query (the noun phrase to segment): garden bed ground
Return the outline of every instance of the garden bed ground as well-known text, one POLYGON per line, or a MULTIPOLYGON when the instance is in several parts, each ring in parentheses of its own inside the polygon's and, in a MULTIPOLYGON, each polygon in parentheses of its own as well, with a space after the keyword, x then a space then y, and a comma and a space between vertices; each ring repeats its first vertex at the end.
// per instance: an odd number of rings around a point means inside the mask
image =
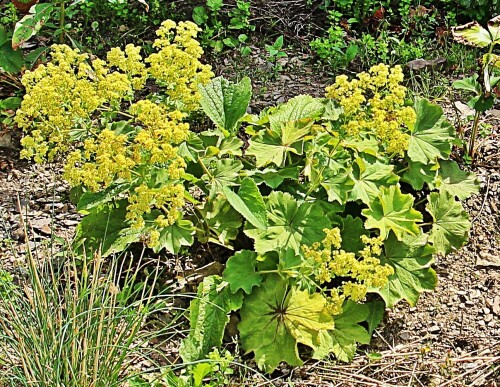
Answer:
MULTIPOLYGON (((423 294, 417 306, 410 307, 404 303, 387 312, 384 322, 376 331, 371 345, 360 350, 353 363, 345 364, 308 362, 304 367, 292 369, 284 367, 267 380, 260 374, 247 374, 246 385, 287 385, 291 381, 296 386, 430 386, 496 386, 500 381, 500 131, 496 116, 491 114, 485 118, 491 125, 491 133, 484 137, 479 149, 479 158, 474 166, 467 167, 478 175, 481 185, 481 192, 467 201, 466 205, 472 224, 469 244, 455 253, 436 259, 435 268, 440 279, 435 292, 423 294)), ((20 133, 7 133, 13 140, 4 138, 0 152, 0 267, 6 268, 16 276, 22 276, 26 244, 40 248, 50 245, 51 234, 69 241, 79 218, 69 200, 68 188, 60 179, 57 165, 39 166, 19 159, 16 139, 20 133), (23 226, 26 222, 31 234, 26 241, 23 226)), ((249 75, 254 81, 253 87, 254 93, 252 109, 258 111, 264 106, 284 101, 298 94, 322 95, 324 88, 333 79, 321 73, 304 56, 290 54, 283 62, 284 71, 272 78, 270 65, 258 53, 244 62, 233 59, 222 60, 216 64, 216 73, 234 76, 240 74, 249 75)), ((439 101, 453 122, 457 119, 451 101, 439 101)))

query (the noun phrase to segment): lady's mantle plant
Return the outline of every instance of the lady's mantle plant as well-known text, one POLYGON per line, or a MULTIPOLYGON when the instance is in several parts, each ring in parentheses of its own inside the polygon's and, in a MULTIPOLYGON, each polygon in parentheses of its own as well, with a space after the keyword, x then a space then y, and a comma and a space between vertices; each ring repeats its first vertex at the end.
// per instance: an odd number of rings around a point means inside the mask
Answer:
POLYGON ((105 60, 90 57, 64 45, 55 45, 52 50, 52 62, 25 74, 22 81, 26 89, 26 95, 16 117, 16 122, 29 133, 23 139, 22 157, 34 157, 35 161, 53 160, 58 155, 67 154, 64 178, 83 193, 79 203, 79 210, 89 214, 79 227, 78 236, 80 242, 87 238, 88 247, 97 247, 104 236, 103 253, 108 255, 113 249, 121 250, 133 241, 144 240, 151 246, 171 247, 160 233, 183 224, 182 217, 185 193, 183 181, 185 162, 177 153, 177 146, 188 137, 189 130, 188 115, 199 107, 198 85, 206 84, 213 75, 209 66, 201 64, 199 60, 203 52, 196 39, 198 27, 190 22, 176 24, 166 20, 157 32, 158 37, 152 47, 157 51, 142 59, 139 46, 127 45, 124 52, 118 48, 110 49, 105 60), (143 99, 139 99, 154 83, 159 91, 143 99), (93 229, 94 233, 87 233, 87 228, 93 229))
POLYGON ((384 309, 403 299, 414 305, 422 291, 434 289, 437 277, 431 266, 435 253, 446 254, 466 242, 469 221, 459 201, 478 191, 473 176, 464 172, 449 157, 455 134, 439 108, 423 99, 407 106, 401 68, 379 65, 351 80, 342 75, 326 90, 326 99, 302 95, 255 116, 245 114, 252 94, 248 77, 235 84, 221 78, 211 79, 210 69, 198 62, 201 51, 194 38, 197 29, 191 24, 164 22, 155 45, 158 51, 142 61, 138 48, 128 45, 126 51, 111 49, 106 61, 92 60, 68 48, 56 45, 52 63, 24 76, 27 94, 16 119, 30 134, 24 138, 24 156, 49 159, 68 152, 64 176, 80 190, 78 208, 86 214, 78 228, 78 240, 95 249, 102 243, 103 254, 124 250, 130 243, 143 240, 157 251, 164 248, 175 254, 193 242, 195 236, 200 243, 214 242, 233 250, 222 276, 207 276, 198 287, 198 297, 191 303, 191 331, 181 346, 181 355, 187 362, 202 359, 221 343, 230 312, 238 310, 241 320, 238 326, 243 350, 254 353, 260 368, 271 372, 282 360, 294 366, 303 362, 298 343, 310 347, 310 356, 320 359, 332 354, 346 362, 353 357, 357 343, 369 344, 370 336, 383 317, 384 309), (197 134, 188 132, 187 115, 199 106, 217 127, 197 134), (155 82, 161 91, 137 101, 147 82, 155 82), (238 137, 243 123, 248 140, 246 144, 238 137))
POLYGON ((422 291, 434 289, 437 275, 431 267, 434 255, 448 253, 466 242, 469 223, 460 201, 478 191, 474 176, 460 170, 457 164, 449 159, 455 131, 444 117, 441 109, 425 100, 419 100, 412 106, 406 105, 402 68, 379 65, 351 80, 341 75, 326 90, 326 99, 301 95, 281 105, 264 110, 259 116, 245 115, 250 89, 248 78, 235 85, 217 77, 201 89, 203 109, 216 125, 216 129, 191 136, 180 149, 187 163, 186 170, 205 196, 195 208, 199 219, 195 224, 199 238, 239 249, 227 262, 223 276, 205 278, 191 307, 191 331, 181 347, 181 354, 186 362, 203 358, 214 345, 220 345, 229 313, 238 309, 241 320, 238 326, 243 350, 254 353, 259 366, 270 373, 282 361, 298 366, 303 361, 298 348, 299 343, 309 347, 313 358, 321 359, 332 353, 340 360, 349 361, 354 355, 357 343, 369 344, 371 334, 383 317, 384 307, 391 307, 403 299, 413 306, 422 291), (246 124, 248 147, 237 137, 241 122, 246 124), (251 240, 245 245, 243 235, 251 240), (380 295, 382 302, 373 293, 380 295))

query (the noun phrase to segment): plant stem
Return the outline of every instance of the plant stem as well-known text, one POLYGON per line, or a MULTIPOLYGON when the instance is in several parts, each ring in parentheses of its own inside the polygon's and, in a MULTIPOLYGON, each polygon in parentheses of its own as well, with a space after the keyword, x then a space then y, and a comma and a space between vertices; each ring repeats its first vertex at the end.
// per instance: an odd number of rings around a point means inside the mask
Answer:
POLYGON ((60 25, 61 33, 59 38, 60 44, 64 44, 65 20, 65 0, 61 0, 60 5, 60 21, 59 19, 60 25))
POLYGON ((478 110, 476 110, 473 123, 472 132, 469 141, 468 146, 468 150, 466 150, 466 154, 467 152, 472 160, 473 161, 474 161, 475 149, 475 141, 478 129, 479 124, 479 120, 481 112, 478 110))

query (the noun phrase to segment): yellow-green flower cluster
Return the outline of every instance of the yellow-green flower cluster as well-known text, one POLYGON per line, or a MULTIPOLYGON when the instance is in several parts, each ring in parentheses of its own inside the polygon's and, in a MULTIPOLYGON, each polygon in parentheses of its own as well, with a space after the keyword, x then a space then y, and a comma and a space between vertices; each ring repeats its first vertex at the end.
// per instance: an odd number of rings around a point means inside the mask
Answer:
POLYGON ((132 44, 128 44, 125 48, 125 53, 119 48, 112 48, 107 54, 107 59, 109 66, 113 66, 125 72, 132 84, 134 90, 139 90, 144 87, 147 77, 147 71, 146 66, 140 53, 141 48, 137 47, 132 44))
MULTIPOLYGON (((127 208, 127 213, 126 218, 130 221, 133 228, 142 229, 145 225, 144 215, 151 213, 153 207, 163 211, 154 221, 157 226, 161 228, 167 227, 175 223, 181 214, 181 210, 185 203, 184 198, 184 187, 180 184, 172 184, 166 185, 156 188, 149 188, 145 183, 135 188, 134 192, 129 198, 129 205, 127 208)), ((155 245, 150 240, 150 244, 153 246, 155 245)))
POLYGON ((185 162, 178 154, 178 145, 188 138, 189 125, 185 120, 188 112, 199 109, 198 85, 207 83, 213 75, 210 67, 199 62, 203 52, 196 38, 198 27, 190 22, 176 24, 167 20, 158 31, 159 38, 154 43, 156 52, 143 59, 140 48, 130 44, 123 49, 113 48, 106 54, 106 60, 95 58, 64 45, 53 45, 52 50, 52 61, 24 75, 22 82, 27 92, 16 116, 16 122, 27 134, 22 141, 24 147, 22 157, 34 158, 36 162, 51 161, 58 155, 67 155, 63 177, 73 186, 81 185, 89 191, 99 191, 117 182, 131 184, 130 192, 122 192, 120 197, 129 200, 126 217, 132 227, 141 230, 149 246, 157 245, 160 234, 159 229, 172 225, 180 216, 184 202, 184 186, 178 181, 184 176, 185 162), (154 99, 136 100, 147 93, 148 80, 152 80, 162 87, 154 99))
POLYGON ((128 145, 128 139, 126 135, 118 135, 113 130, 105 129, 95 138, 89 138, 84 141, 83 146, 83 152, 79 150, 73 151, 68 155, 64 169, 63 177, 68 181, 71 186, 83 185, 92 191, 96 191, 107 186, 117 178, 130 179, 132 175, 132 170, 136 164, 129 156, 130 151, 128 145))
MULTIPOLYGON (((165 21, 158 31, 159 38, 155 42, 154 46, 158 51, 143 59, 139 48, 129 43, 123 52, 120 48, 113 48, 107 53, 106 60, 96 59, 90 60, 89 56, 65 45, 53 45, 52 50, 52 61, 46 65, 42 65, 33 71, 27 71, 22 80, 27 92, 16 115, 16 123, 27 133, 22 142, 23 147, 22 158, 35 158, 35 162, 51 161, 58 155, 69 151, 74 133, 93 136, 106 126, 99 122, 99 114, 110 111, 117 112, 121 110, 124 101, 133 101, 136 92, 143 91, 149 77, 164 87, 171 106, 176 106, 186 112, 198 109, 200 96, 198 92, 198 85, 207 83, 213 75, 210 66, 202 64, 199 60, 203 52, 195 38, 199 27, 189 22, 177 24, 171 21, 165 21)), ((184 128, 175 129, 170 125, 172 141, 177 142, 184 132, 184 128)), ((158 108, 156 114, 149 122, 161 122, 159 115, 165 113, 166 108, 158 108)), ((180 121, 182 117, 179 112, 173 112, 168 121, 180 121)), ((149 110, 147 106, 137 106, 133 109, 149 110)))
POLYGON ((65 152, 69 149, 70 134, 72 130, 88 128, 91 124, 91 116, 96 109, 109 101, 109 95, 101 90, 116 90, 116 97, 126 94, 130 91, 130 86, 126 80, 107 73, 95 81, 91 80, 92 75, 92 68, 86 62, 89 56, 64 45, 55 45, 52 49, 52 61, 46 65, 42 65, 33 71, 27 71, 23 77, 22 82, 26 89, 26 94, 16 115, 16 123, 29 134, 22 140, 23 150, 21 155, 26 158, 35 157, 35 161, 40 162, 46 159, 52 160, 58 153, 65 152), (108 85, 113 85, 112 89, 108 85))
POLYGON ((326 97, 334 100, 343 108, 343 123, 340 129, 349 136, 375 135, 379 142, 384 145, 387 154, 403 154, 408 147, 409 135, 405 132, 416 122, 416 113, 412 107, 404 106, 404 101, 406 89, 401 83, 404 77, 400 65, 390 68, 383 64, 371 67, 368 72, 359 73, 355 79, 349 80, 346 75, 337 76, 334 83, 326 88, 326 97))
POLYGON ((389 276, 393 273, 393 269, 388 265, 381 265, 378 257, 382 252, 383 241, 379 238, 370 238, 363 236, 362 241, 365 245, 364 249, 358 253, 359 258, 353 253, 340 249, 342 241, 339 228, 323 230, 326 236, 321 243, 314 243, 311 247, 303 246, 302 250, 316 280, 320 284, 327 283, 338 277, 350 277, 351 280, 343 282, 341 287, 333 290, 329 302, 329 310, 334 314, 340 313, 342 304, 345 299, 349 298, 356 302, 361 300, 365 297, 369 287, 381 287, 386 284, 389 276))
POLYGON ((164 21, 156 34, 160 37, 154 41, 153 47, 157 48, 158 52, 150 55, 146 60, 150 65, 149 71, 159 84, 166 87, 166 93, 173 102, 182 102, 184 110, 189 111, 197 109, 201 97, 198 91, 198 85, 207 83, 214 75, 209 65, 200 64, 199 60, 203 52, 199 43, 196 39, 197 34, 200 29, 197 25, 191 22, 181 22, 177 25, 171 20, 164 21))

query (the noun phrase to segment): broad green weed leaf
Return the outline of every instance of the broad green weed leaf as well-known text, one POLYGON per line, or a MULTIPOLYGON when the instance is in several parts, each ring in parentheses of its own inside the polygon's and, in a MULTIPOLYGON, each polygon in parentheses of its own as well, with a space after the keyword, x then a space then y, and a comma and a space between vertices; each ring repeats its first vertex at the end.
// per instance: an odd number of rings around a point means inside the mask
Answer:
POLYGON ((272 114, 269 115, 269 119, 271 130, 275 131, 279 131, 281 127, 291 121, 297 121, 307 119, 311 120, 319 117, 325 109, 324 105, 320 100, 309 95, 299 95, 282 104, 274 110, 272 114))
POLYGON ((353 187, 349 194, 349 200, 355 201, 359 200, 368 205, 380 194, 381 187, 385 186, 389 186, 399 180, 399 177, 393 173, 394 166, 384 164, 377 162, 371 164, 367 162, 362 158, 357 158, 353 166, 351 178, 354 183, 353 187))
POLYGON ((487 23, 487 29, 483 28, 478 22, 474 21, 461 26, 452 27, 452 32, 453 36, 457 42, 464 44, 482 48, 495 44, 500 43, 500 17, 496 16, 487 23))
POLYGON ((153 248, 154 252, 158 252, 164 248, 170 253, 177 254, 183 246, 191 246, 194 241, 194 236, 195 230, 192 223, 188 220, 181 219, 176 221, 172 226, 165 227, 160 230, 159 244, 153 248))
POLYGON ((12 48, 16 49, 19 47, 37 33, 50 17, 55 7, 50 3, 36 4, 30 9, 30 13, 17 22, 15 26, 12 38, 12 48))
POLYGON ((441 191, 445 191, 461 200, 464 200, 470 197, 470 196, 479 192, 479 185, 476 177, 473 173, 469 173, 460 169, 459 165, 455 161, 449 160, 443 160, 439 162, 440 166, 438 177, 435 183, 430 185, 431 189, 437 188, 441 191))
POLYGON ((84 249, 88 254, 92 254, 97 251, 101 251, 103 257, 107 256, 115 252, 120 252, 126 249, 130 243, 138 241, 140 237, 140 231, 131 231, 126 221, 126 217, 128 202, 125 200, 120 200, 113 203, 105 203, 93 208, 81 221, 76 230, 75 247, 80 253, 84 249))
POLYGON ((24 62, 22 52, 22 50, 14 50, 11 46, 11 42, 7 42, 3 44, 0 44, 0 69, 6 72, 11 73, 15 73, 19 72, 23 68, 24 62))
POLYGON ((223 279, 229 283, 232 293, 235 293, 241 289, 247 294, 251 294, 253 286, 259 286, 262 280, 261 275, 256 270, 256 261, 257 255, 254 251, 244 250, 233 255, 227 262, 223 275, 223 279))
POLYGON ((364 304, 368 307, 369 311, 366 321, 368 325, 368 331, 371 336, 375 330, 379 325, 383 319, 385 311, 385 303, 381 301, 372 301, 364 304))
POLYGON ((408 169, 403 176, 401 180, 411 184, 412 188, 416 190, 420 190, 424 188, 424 184, 431 184, 435 179, 439 168, 439 164, 435 163, 435 164, 430 163, 426 165, 418 162, 413 162, 412 160, 408 160, 408 169))
POLYGON ((200 104, 205 113, 217 126, 231 133, 236 132, 238 122, 246 113, 247 108, 251 98, 251 83, 249 78, 245 77, 238 83, 233 83, 220 76, 211 80, 207 85, 199 87, 201 97, 200 104))
POLYGON ((392 235, 385 241, 384 246, 385 254, 380 257, 380 265, 388 264, 394 268, 394 274, 390 276, 387 284, 382 288, 374 288, 370 290, 381 295, 385 302, 387 307, 391 308, 400 300, 405 299, 410 305, 414 306, 418 300, 421 292, 434 289, 437 283, 437 277, 435 271, 430 267, 433 262, 433 255, 437 250, 427 243, 428 236, 424 233, 417 236, 405 236, 402 241, 398 241, 396 237, 392 235))
POLYGON ((453 82, 452 86, 456 89, 472 92, 478 95, 481 94, 482 89, 481 85, 478 81, 478 74, 474 74, 473 76, 461 79, 454 82, 453 82))
POLYGON ((281 248, 290 247, 299 255, 303 244, 311 245, 312 243, 321 241, 324 237, 323 229, 330 227, 330 222, 324 215, 320 206, 313 203, 297 202, 290 194, 276 191, 270 194, 266 201, 266 205, 268 222, 268 226, 266 230, 259 230, 247 222, 245 233, 247 235, 255 241, 255 251, 260 254, 281 248))
POLYGON ((357 323, 365 321, 369 316, 369 309, 367 305, 356 303, 349 300, 344 304, 342 313, 338 316, 334 316, 334 329, 328 331, 324 330, 320 332, 319 341, 320 345, 317 346, 313 354, 313 358, 320 359, 325 358, 329 353, 333 353, 339 361, 348 362, 353 359, 357 347, 357 343, 364 344, 369 344, 371 337, 367 330, 357 323))
POLYGON ((219 276, 210 276, 204 278, 202 283, 198 287, 197 297, 191 302, 190 309, 190 332, 187 338, 183 340, 179 351, 182 358, 185 362, 191 362, 206 358, 210 351, 215 347, 219 347, 222 343, 225 326, 229 320, 229 313, 240 308, 243 301, 243 297, 242 293, 233 294, 230 290, 228 284, 222 280, 219 276))
POLYGON ((415 108, 417 115, 417 120, 414 127, 411 131, 408 151, 408 155, 412 161, 424 164, 435 163, 437 159, 444 159, 448 157, 451 151, 451 146, 454 139, 454 129, 446 120, 440 107, 431 103, 425 99, 421 99, 415 104, 415 108))
POLYGON ((268 372, 272 372, 282 360, 293 366, 297 366, 303 364, 298 353, 297 343, 308 345, 317 345, 320 331, 333 328, 333 320, 326 310, 326 299, 318 293, 313 294, 294 288, 290 288, 286 281, 277 275, 270 275, 264 283, 245 298, 243 306, 240 311, 241 321, 238 325, 242 346, 246 352, 254 352, 258 367, 268 372))
POLYGON ((380 195, 370 203, 370 208, 362 210, 362 214, 366 217, 365 226, 368 229, 376 228, 380 230, 380 235, 385 239, 387 239, 391 230, 393 231, 399 241, 406 234, 420 235, 420 229, 416 222, 422 220, 422 214, 413 208, 414 199, 412 195, 408 194, 402 194, 399 186, 394 185, 387 188, 382 186, 380 195))
POLYGON ((436 248, 441 253, 446 254, 450 252, 455 248, 459 248, 468 240, 468 231, 470 228, 470 224, 467 213, 464 210, 461 203, 457 201, 447 191, 441 191, 438 193, 434 192, 429 195, 429 201, 425 207, 432 217, 434 222, 432 228, 429 240, 436 248))
POLYGON ((244 178, 241 183, 240 187, 237 194, 232 191, 229 187, 224 187, 223 191, 228 201, 233 207, 236 210, 249 222, 255 227, 263 230, 267 228, 267 219, 264 201, 256 184, 252 178, 244 178))
POLYGON ((87 191, 83 193, 78 201, 77 208, 78 211, 88 211, 105 203, 111 202, 118 197, 118 195, 128 190, 131 190, 132 188, 130 183, 123 183, 121 184, 113 184, 106 188, 100 191, 96 192, 87 191))

